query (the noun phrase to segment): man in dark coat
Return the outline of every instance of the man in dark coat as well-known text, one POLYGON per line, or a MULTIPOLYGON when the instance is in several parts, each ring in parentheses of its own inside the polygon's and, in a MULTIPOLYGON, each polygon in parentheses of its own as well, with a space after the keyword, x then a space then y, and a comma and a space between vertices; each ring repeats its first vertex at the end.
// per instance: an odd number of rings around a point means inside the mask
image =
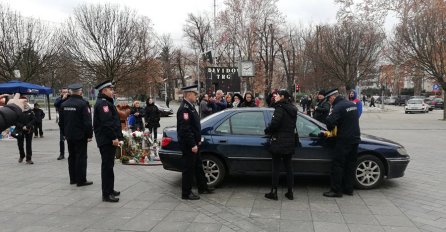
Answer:
POLYGON ((114 190, 114 172, 113 170, 115 158, 116 148, 122 145, 123 137, 121 125, 118 113, 113 101, 114 87, 111 81, 106 81, 99 84, 95 87, 99 92, 96 103, 94 107, 94 120, 93 124, 96 141, 100 151, 102 161, 101 166, 102 192, 102 199, 106 202, 118 202, 120 193, 119 191, 114 190))
POLYGON ((292 157, 294 153, 296 145, 297 131, 296 132, 297 109, 290 101, 290 95, 287 90, 279 90, 274 98, 274 106, 275 110, 273 114, 271 122, 265 130, 265 134, 271 135, 271 144, 270 150, 272 154, 272 187, 270 193, 265 194, 265 197, 269 199, 278 200, 277 193, 277 189, 279 180, 280 168, 280 162, 283 161, 287 174, 287 183, 288 191, 285 195, 288 199, 293 200, 293 192, 294 178, 292 166, 292 157))
MULTIPOLYGON (((68 99, 69 95, 69 93, 68 89, 64 87, 60 91, 60 95, 55 101, 54 105, 57 113, 60 115, 60 113, 59 111, 63 102, 68 99)), ((59 133, 60 138, 59 140, 60 154, 57 160, 61 160, 65 158, 64 156, 65 146, 65 139, 63 135, 63 133, 60 129, 60 135, 59 133)), ((60 119, 59 120, 60 122, 60 119)))
POLYGON ((160 126, 160 112, 158 108, 155 104, 152 98, 148 98, 146 101, 146 107, 144 113, 145 123, 146 123, 145 127, 149 129, 151 136, 153 135, 153 141, 156 142, 157 140, 157 130, 160 126))
POLYGON ((318 92, 317 99, 318 103, 317 104, 314 111, 313 118, 319 121, 320 122, 325 123, 327 117, 330 111, 331 106, 327 99, 325 97, 325 90, 321 90, 318 92))
POLYGON ((41 138, 43 138, 42 121, 45 116, 45 114, 42 109, 41 110, 38 103, 35 103, 34 106, 33 111, 35 115, 35 123, 34 132, 34 136, 36 139, 39 134, 41 138))
POLYGON ((354 167, 356 162, 358 145, 360 141, 360 134, 358 108, 356 104, 347 100, 339 95, 337 88, 325 93, 328 100, 332 106, 332 111, 326 119, 327 130, 333 130, 337 126, 337 132, 335 136, 336 142, 333 152, 333 156, 331 176, 331 188, 329 192, 325 192, 323 195, 327 197, 341 197, 345 194, 349 195, 353 195, 354 167))
POLYGON ((26 142, 26 164, 33 164, 32 157, 32 142, 33 128, 35 124, 35 117, 34 113, 27 102, 27 97, 20 97, 26 100, 26 102, 24 110, 15 124, 16 126, 13 132, 16 136, 20 155, 19 162, 20 164, 25 157, 24 142, 26 142))
POLYGON ((60 129, 67 140, 69 157, 68 158, 68 164, 70 180, 70 184, 75 184, 79 187, 93 184, 93 182, 87 180, 86 176, 87 174, 87 144, 92 140, 93 132, 91 114, 91 110, 87 101, 82 98, 82 86, 79 84, 73 84, 68 87, 70 91, 70 97, 61 104, 59 111, 59 123, 60 129))
POLYGON ((184 97, 177 112, 177 128, 178 140, 182 154, 183 163, 182 180, 182 199, 191 200, 197 200, 201 198, 192 192, 192 185, 194 177, 196 178, 198 190, 199 194, 206 194, 213 193, 213 189, 208 188, 202 164, 202 160, 199 153, 199 147, 201 144, 201 128, 199 115, 195 108, 194 104, 197 100, 197 85, 182 88, 184 97))

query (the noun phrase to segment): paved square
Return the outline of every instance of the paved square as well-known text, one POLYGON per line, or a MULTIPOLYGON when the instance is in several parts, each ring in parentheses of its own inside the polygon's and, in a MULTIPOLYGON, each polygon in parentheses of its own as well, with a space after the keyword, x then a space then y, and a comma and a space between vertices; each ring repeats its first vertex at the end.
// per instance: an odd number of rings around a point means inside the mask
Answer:
MULTIPOLYGON (((280 190, 279 202, 264 199, 263 194, 269 190, 270 177, 229 177, 213 195, 203 195, 200 201, 181 201, 181 173, 166 171, 160 166, 127 166, 115 163, 116 189, 121 191, 120 202, 115 204, 101 202, 100 155, 95 143, 90 143, 88 147, 88 179, 94 182, 92 186, 78 187, 69 184, 67 160, 57 161, 58 151, 58 128, 54 120, 44 120, 44 138, 33 139, 33 155, 34 165, 19 164, 16 141, 0 140, 0 231, 86 231, 90 232, 109 231, 218 231, 222 232, 239 231, 352 231, 405 231, 446 231, 446 155, 444 147, 446 135, 446 122, 440 120, 443 111, 434 111, 427 114, 404 114, 402 107, 387 107, 385 112, 364 112, 360 120, 362 133, 380 136, 393 140, 404 145, 411 156, 411 161, 404 177, 386 181, 379 189, 355 192, 354 196, 345 196, 339 199, 327 199, 321 194, 329 188, 329 178, 315 177, 295 177, 295 201, 289 201, 283 196, 285 189, 280 190)), ((175 117, 162 118, 162 126, 175 125, 175 117)))

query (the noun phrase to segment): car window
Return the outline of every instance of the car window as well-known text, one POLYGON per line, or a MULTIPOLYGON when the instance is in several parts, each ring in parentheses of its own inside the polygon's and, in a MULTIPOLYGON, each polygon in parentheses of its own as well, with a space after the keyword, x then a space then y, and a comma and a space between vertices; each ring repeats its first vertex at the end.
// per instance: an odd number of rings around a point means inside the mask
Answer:
POLYGON ((422 100, 418 99, 412 99, 408 101, 408 104, 422 104, 422 100))
POLYGON ((321 131, 321 129, 320 127, 309 120, 301 116, 298 116, 296 123, 296 127, 299 135, 299 137, 317 137, 321 131))
POLYGON ((217 133, 228 133, 240 135, 264 135, 265 124, 263 112, 240 112, 235 114, 228 119, 219 126, 216 130, 217 133))

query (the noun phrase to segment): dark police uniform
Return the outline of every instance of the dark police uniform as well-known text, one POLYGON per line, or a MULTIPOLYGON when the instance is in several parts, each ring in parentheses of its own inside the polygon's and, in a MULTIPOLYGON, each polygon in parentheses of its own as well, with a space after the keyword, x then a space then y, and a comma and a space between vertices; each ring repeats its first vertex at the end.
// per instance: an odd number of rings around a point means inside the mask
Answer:
MULTIPOLYGON (((60 137, 59 141, 60 153, 59 158, 58 156, 57 160, 61 160, 64 159, 65 149, 65 139, 63 135, 63 131, 61 129, 60 131, 60 137)), ((62 103, 68 98, 63 99, 62 96, 61 96, 56 99, 54 104, 56 111, 59 115, 60 117, 60 110, 62 103)), ((60 119, 59 120, 60 122, 60 119)))
MULTIPOLYGON (((202 160, 198 152, 193 154, 192 149, 195 146, 199 146, 201 139, 201 133, 200 117, 193 104, 184 99, 183 99, 177 112, 177 128, 178 140, 182 153, 183 162, 182 181, 182 199, 189 199, 189 197, 192 193, 192 185, 194 177, 196 178, 198 191, 202 193, 208 190, 207 183, 202 165, 202 160)), ((183 88, 184 91, 195 88, 196 90, 197 86, 191 86, 183 88)))
MULTIPOLYGON (((111 196, 113 197, 119 195, 119 192, 114 191, 114 170, 113 172, 116 147, 112 141, 117 139, 121 141, 123 140, 123 136, 120 121, 116 107, 114 106, 113 99, 99 92, 94 109, 94 118, 93 122, 96 141, 100 151, 102 160, 101 168, 102 190, 103 199, 107 200, 111 196)), ((111 87, 111 82, 107 81, 96 86, 96 89, 101 90, 108 82, 111 87)))
MULTIPOLYGON (((70 180, 70 184, 76 184, 80 186, 92 184, 92 182, 88 182, 86 178, 87 164, 87 149, 88 139, 92 138, 93 133, 91 115, 91 111, 87 101, 82 98, 82 96, 76 95, 71 95, 68 99, 61 104, 59 120, 59 125, 62 132, 66 139, 67 139, 69 155, 68 160, 70 180)), ((78 84, 69 85, 69 89, 76 90, 82 87, 78 84)))
POLYGON ((356 162, 358 145, 360 141, 360 133, 358 112, 357 105, 345 99, 341 96, 337 96, 332 105, 333 108, 326 120, 327 129, 332 130, 337 126, 336 144, 334 150, 331 175, 331 192, 335 194, 337 197, 342 196, 343 193, 350 195, 353 193, 354 167, 356 162))

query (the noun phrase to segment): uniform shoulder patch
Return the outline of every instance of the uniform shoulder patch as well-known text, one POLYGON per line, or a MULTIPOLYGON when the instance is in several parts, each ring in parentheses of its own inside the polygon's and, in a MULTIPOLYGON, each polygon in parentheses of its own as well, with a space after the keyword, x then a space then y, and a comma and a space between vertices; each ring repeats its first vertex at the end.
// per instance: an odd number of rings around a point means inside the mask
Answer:
POLYGON ((110 111, 108 105, 104 105, 106 106, 102 106, 103 111, 106 113, 110 111))
POLYGON ((185 120, 189 120, 189 113, 185 113, 187 112, 183 113, 183 119, 185 120))

